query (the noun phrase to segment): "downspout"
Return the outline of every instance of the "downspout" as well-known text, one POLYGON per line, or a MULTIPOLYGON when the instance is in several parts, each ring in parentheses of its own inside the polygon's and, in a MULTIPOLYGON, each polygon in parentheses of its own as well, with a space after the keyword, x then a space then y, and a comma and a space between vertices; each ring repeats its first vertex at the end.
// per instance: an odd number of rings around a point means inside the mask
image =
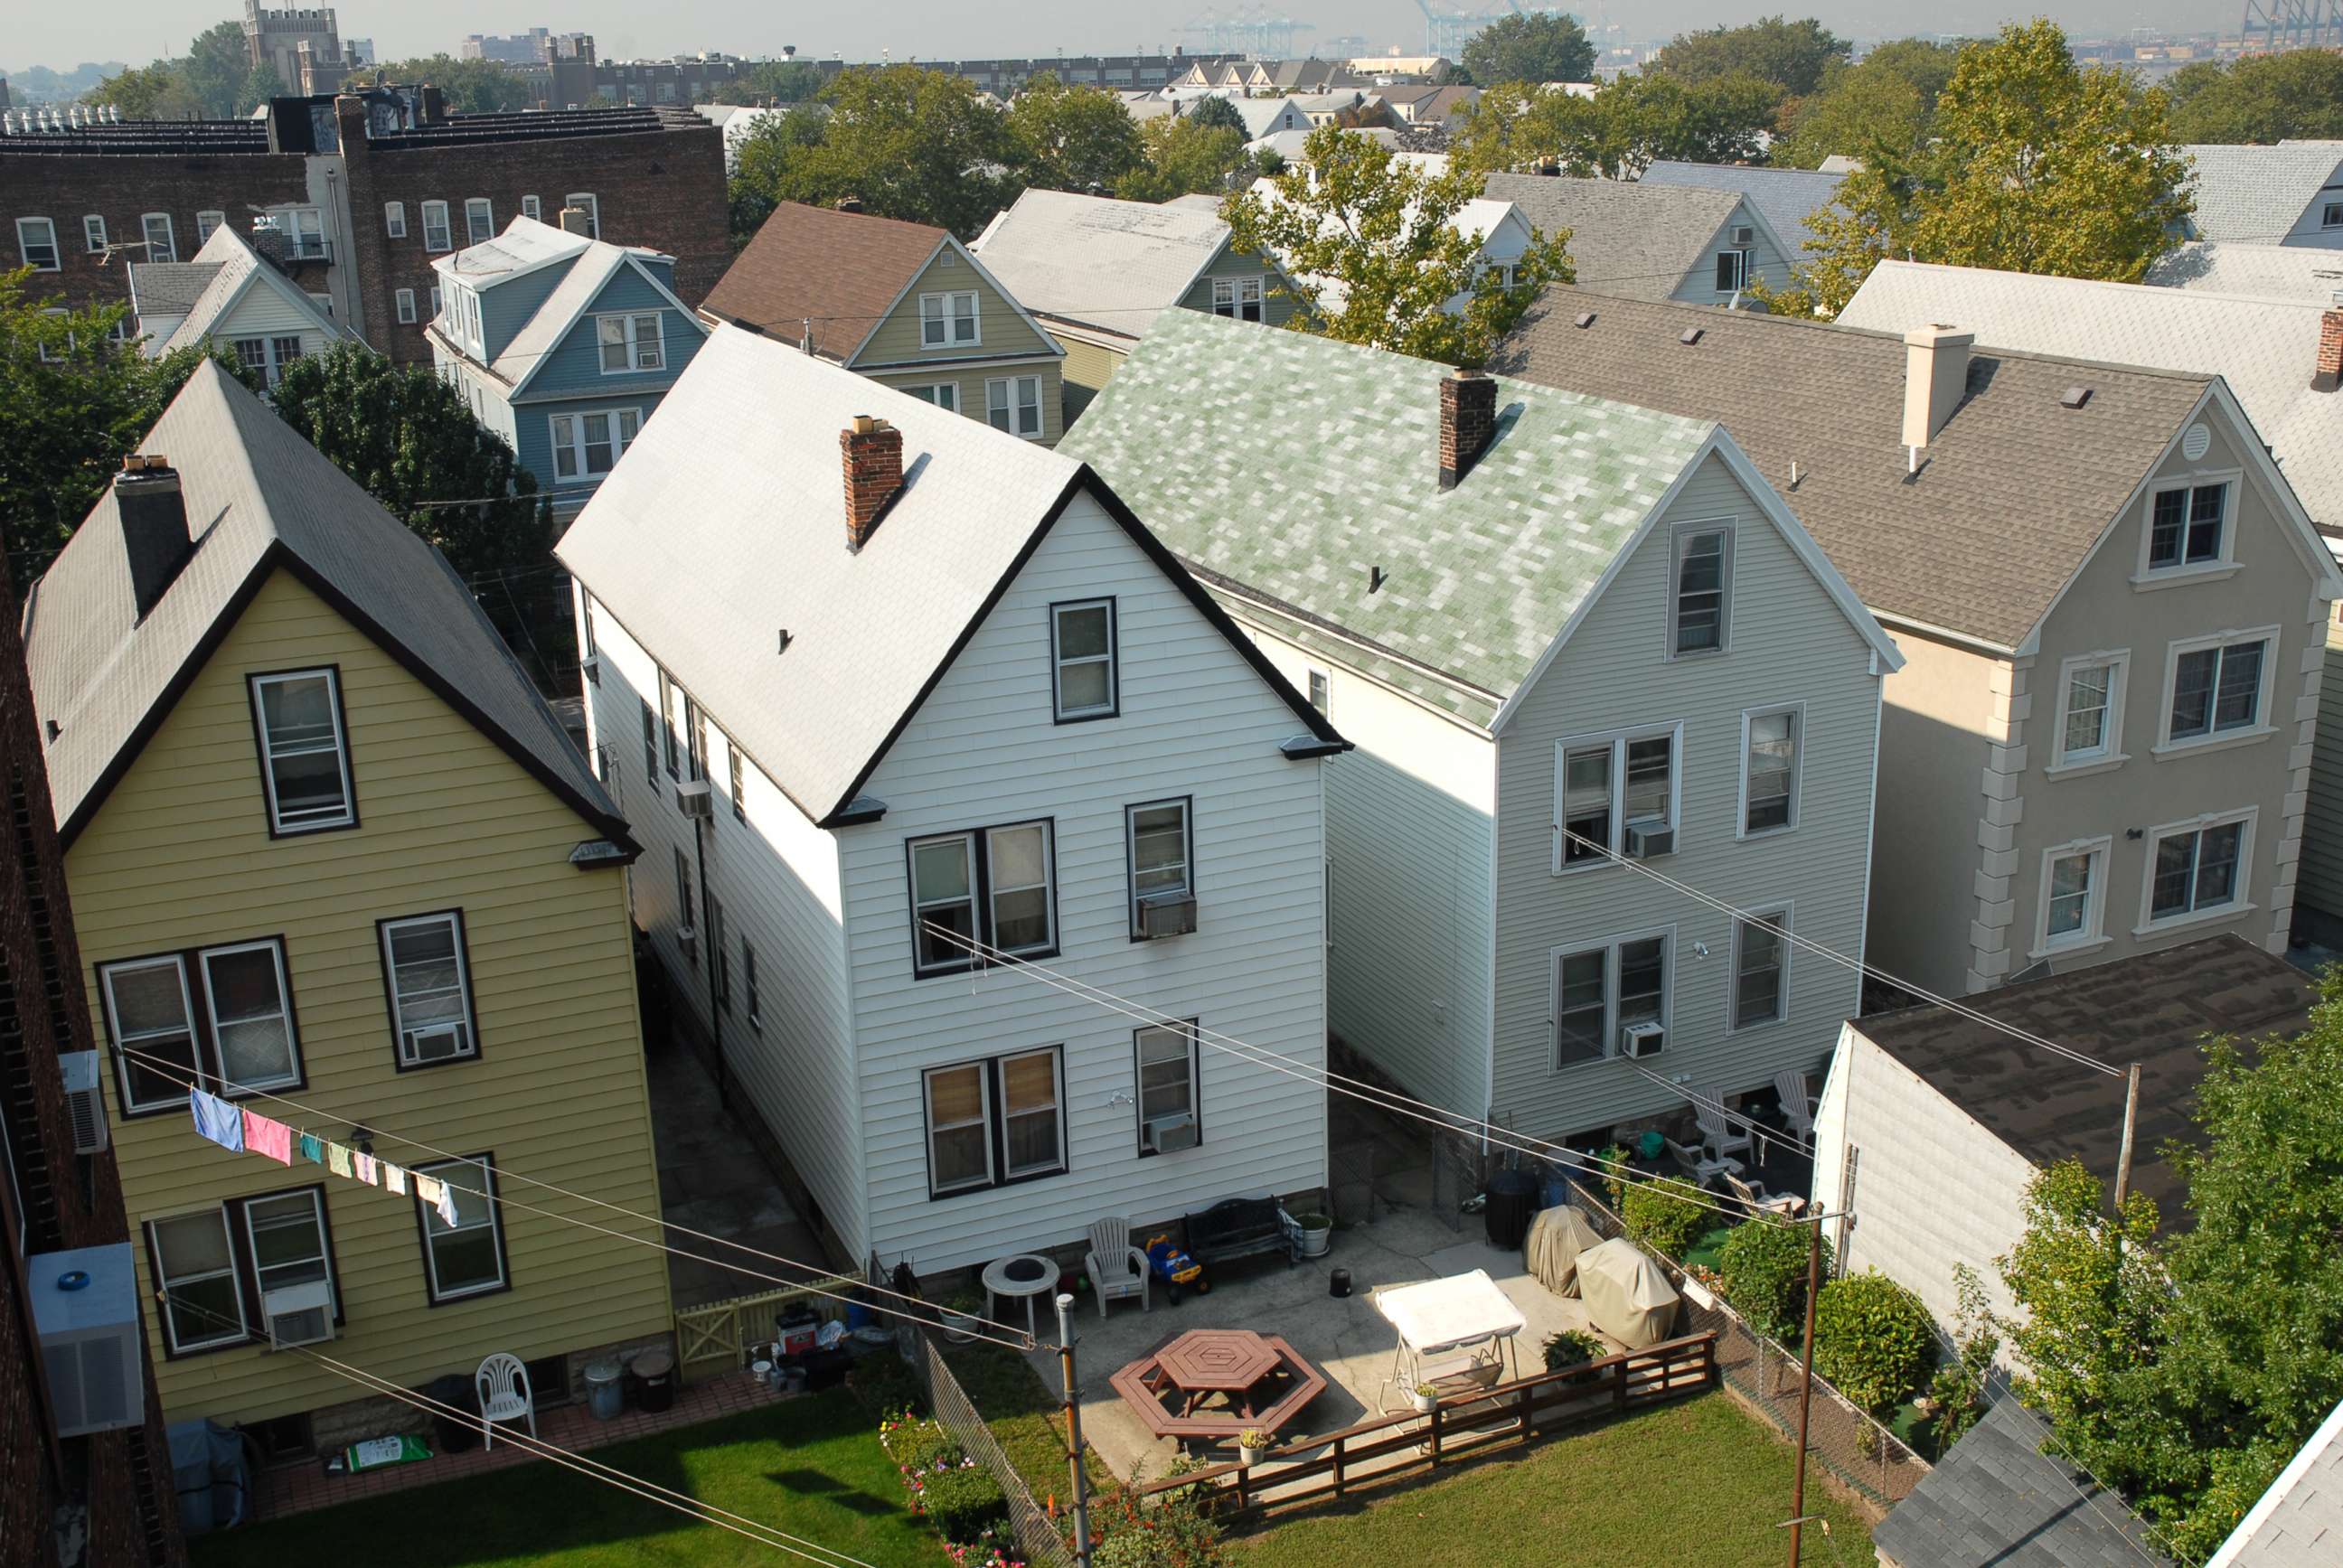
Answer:
POLYGON ((719 938, 709 919, 713 907, 713 895, 707 870, 704 829, 709 825, 696 818, 691 819, 695 844, 695 855, 702 907, 699 922, 706 969, 707 993, 710 1001, 708 1017, 714 1058, 716 1086, 719 1102, 729 1112, 732 1108, 721 1021, 722 1009, 718 987, 719 938))

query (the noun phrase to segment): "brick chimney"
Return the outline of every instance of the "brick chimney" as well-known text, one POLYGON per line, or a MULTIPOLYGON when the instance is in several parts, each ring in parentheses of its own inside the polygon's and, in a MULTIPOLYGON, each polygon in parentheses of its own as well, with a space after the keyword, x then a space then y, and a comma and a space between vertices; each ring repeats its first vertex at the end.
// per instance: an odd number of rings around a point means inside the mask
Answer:
POLYGON ((2343 384, 2343 290, 2333 295, 2328 307, 2322 314, 2312 389, 2330 393, 2343 384))
POLYGON ((849 551, 857 553, 870 538, 889 504, 900 489, 902 477, 902 433, 885 420, 856 415, 850 427, 840 433, 849 551))
POLYGON ((194 551, 179 477, 164 457, 136 454, 126 457, 114 487, 138 621, 143 622, 180 573, 194 551))
POLYGON ((1440 383, 1439 484, 1442 490, 1454 489, 1482 455, 1493 434, 1496 407, 1496 385, 1493 377, 1482 371, 1460 369, 1453 371, 1440 383))

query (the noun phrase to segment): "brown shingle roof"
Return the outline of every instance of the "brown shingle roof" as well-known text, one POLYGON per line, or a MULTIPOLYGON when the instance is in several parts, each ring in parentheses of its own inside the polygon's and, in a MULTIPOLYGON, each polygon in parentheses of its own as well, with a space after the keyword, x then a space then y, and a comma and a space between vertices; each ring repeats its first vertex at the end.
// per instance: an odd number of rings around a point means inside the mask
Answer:
POLYGON ((1554 285, 1504 344, 1492 368, 1534 382, 1720 422, 1765 472, 1874 612, 1930 625, 2003 648, 2016 648, 2039 621, 2216 378, 1980 348, 1973 351, 1967 393, 1911 477, 1901 441, 1906 354, 1900 337, 1757 314, 1605 297, 1554 285), (2078 384, 2093 393, 2078 410, 2061 407, 2062 393, 2078 384), (1695 345, 1679 342, 1694 327, 1703 332, 1695 345))
POLYGON ((721 317, 751 325, 792 345, 800 342, 809 318, 816 352, 840 363, 850 360, 947 236, 941 228, 899 220, 785 202, 768 218, 707 297, 703 308, 721 317))

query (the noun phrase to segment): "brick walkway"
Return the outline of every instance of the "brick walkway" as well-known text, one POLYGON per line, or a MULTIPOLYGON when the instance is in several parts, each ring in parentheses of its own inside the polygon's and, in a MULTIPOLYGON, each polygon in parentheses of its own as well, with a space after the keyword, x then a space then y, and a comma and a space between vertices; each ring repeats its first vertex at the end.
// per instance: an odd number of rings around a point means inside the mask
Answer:
MULTIPOLYGON (((352 1475, 327 1475, 316 1459, 262 1471, 259 1478, 259 1520, 265 1521, 357 1500, 539 1462, 518 1444, 502 1441, 503 1427, 493 1450, 478 1446, 458 1454, 438 1454, 427 1461, 352 1475)), ((539 1412, 537 1424, 539 1440, 576 1452, 784 1402, 789 1396, 764 1390, 745 1372, 711 1376, 680 1391, 669 1411, 653 1414, 630 1407, 615 1421, 597 1422, 584 1402, 539 1412)))

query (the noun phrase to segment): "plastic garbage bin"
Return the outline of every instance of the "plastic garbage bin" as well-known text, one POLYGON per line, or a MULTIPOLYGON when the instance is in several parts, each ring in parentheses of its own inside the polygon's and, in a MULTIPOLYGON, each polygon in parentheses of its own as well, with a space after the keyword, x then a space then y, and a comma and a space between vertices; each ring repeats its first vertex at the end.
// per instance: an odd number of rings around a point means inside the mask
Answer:
POLYGON ((646 1412, 662 1412, 671 1408, 675 1392, 675 1371, 673 1354, 660 1348, 643 1351, 636 1357, 631 1369, 635 1382, 638 1404, 646 1412))
POLYGON ((423 1391, 429 1400, 452 1408, 460 1414, 434 1411, 432 1423, 439 1452, 451 1454, 468 1452, 482 1441, 477 1386, 470 1375, 452 1372, 432 1381, 423 1391))
POLYGON ((1488 1243, 1503 1251, 1518 1251, 1523 1245, 1536 1202, 1538 1183, 1527 1171, 1502 1170, 1494 1173, 1488 1181, 1484 1220, 1488 1243))
POLYGON ((616 1359, 605 1359, 588 1363, 583 1373, 590 1410, 597 1420, 606 1422, 617 1419, 623 1411, 622 1367, 616 1359))

